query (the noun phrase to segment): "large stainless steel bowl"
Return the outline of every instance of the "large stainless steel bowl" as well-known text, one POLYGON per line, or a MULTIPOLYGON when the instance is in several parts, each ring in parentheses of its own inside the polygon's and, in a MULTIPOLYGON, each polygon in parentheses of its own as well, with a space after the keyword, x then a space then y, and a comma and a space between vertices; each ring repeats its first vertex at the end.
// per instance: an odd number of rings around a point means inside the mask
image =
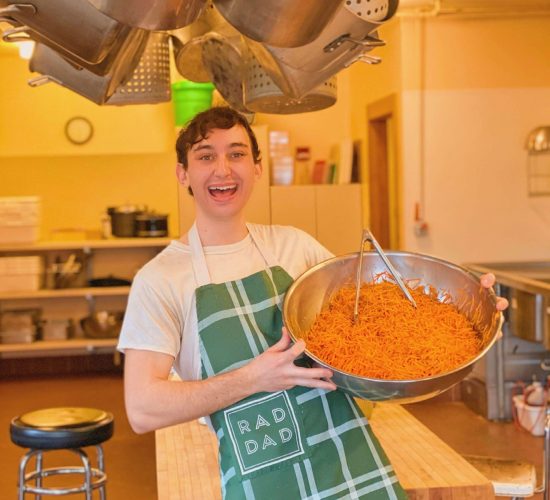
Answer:
MULTIPOLYGON (((452 371, 426 378, 411 380, 385 380, 362 377, 339 370, 329 365, 308 351, 306 343, 306 353, 311 359, 333 371, 333 381, 339 388, 356 397, 373 401, 389 401, 401 403, 417 402, 437 395, 457 383, 470 373, 475 363, 486 354, 498 337, 503 315, 496 310, 496 297, 493 291, 480 286, 479 280, 463 267, 426 255, 396 251, 386 253, 393 265, 412 286, 435 286, 442 298, 445 293, 450 295, 452 301, 474 324, 482 339, 482 350, 476 357, 452 371)), ((350 254, 329 259, 308 270, 293 283, 286 294, 283 307, 283 321, 294 341, 303 338, 318 314, 336 291, 346 284, 354 284, 358 261, 358 254, 350 254)), ((373 276, 387 270, 377 252, 366 252, 363 258, 362 279, 366 282, 373 282, 373 276)))

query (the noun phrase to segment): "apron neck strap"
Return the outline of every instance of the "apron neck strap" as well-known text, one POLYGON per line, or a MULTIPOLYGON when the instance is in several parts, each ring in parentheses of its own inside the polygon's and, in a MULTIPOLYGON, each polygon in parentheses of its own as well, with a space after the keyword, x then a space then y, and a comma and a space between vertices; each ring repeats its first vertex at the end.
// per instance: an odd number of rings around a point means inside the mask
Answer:
MULTIPOLYGON (((212 283, 203 248, 195 221, 188 233, 189 244, 190 248, 193 268, 196 282, 199 287, 212 283)), ((262 256, 266 263, 267 267, 273 267, 277 265, 277 261, 274 255, 268 247, 261 240, 254 227, 247 223, 246 226, 253 242, 262 256)))
POLYGON ((196 282, 199 287, 211 283, 210 273, 209 273, 203 249, 195 222, 191 227, 188 233, 188 237, 191 254, 191 258, 196 282))

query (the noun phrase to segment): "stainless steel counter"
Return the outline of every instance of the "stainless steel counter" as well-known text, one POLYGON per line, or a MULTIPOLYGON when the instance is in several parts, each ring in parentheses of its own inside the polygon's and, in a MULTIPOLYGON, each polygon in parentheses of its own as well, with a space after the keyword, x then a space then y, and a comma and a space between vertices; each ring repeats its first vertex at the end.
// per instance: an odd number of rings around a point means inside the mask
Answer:
POLYGON ((520 261, 518 262, 491 262, 467 264, 465 266, 477 275, 492 272, 496 277, 496 293, 510 300, 510 306, 505 313, 506 321, 503 328, 503 338, 474 369, 472 376, 465 380, 462 387, 464 401, 473 409, 491 419, 510 419, 512 415, 512 395, 518 392, 520 382, 527 383, 534 377, 543 382, 548 374, 547 370, 550 366, 550 261, 520 261))
POLYGON ((523 261, 518 262, 497 262, 466 264, 466 267, 475 272, 480 274, 492 272, 497 278, 497 283, 524 291, 537 294, 539 293, 550 295, 550 261, 523 261))

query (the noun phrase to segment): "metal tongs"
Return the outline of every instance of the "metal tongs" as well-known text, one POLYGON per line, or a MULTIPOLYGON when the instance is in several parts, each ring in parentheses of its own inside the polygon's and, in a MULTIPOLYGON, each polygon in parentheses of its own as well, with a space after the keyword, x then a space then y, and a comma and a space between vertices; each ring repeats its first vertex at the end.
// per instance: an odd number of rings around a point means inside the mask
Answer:
POLYGON ((410 292, 407 288, 401 276, 391 263, 375 238, 369 229, 364 229, 362 235, 356 279, 356 288, 355 303, 353 317, 353 322, 356 322, 359 314, 358 310, 362 270, 364 247, 365 242, 369 241, 373 246, 381 258, 403 293, 415 308, 418 307, 410 292))

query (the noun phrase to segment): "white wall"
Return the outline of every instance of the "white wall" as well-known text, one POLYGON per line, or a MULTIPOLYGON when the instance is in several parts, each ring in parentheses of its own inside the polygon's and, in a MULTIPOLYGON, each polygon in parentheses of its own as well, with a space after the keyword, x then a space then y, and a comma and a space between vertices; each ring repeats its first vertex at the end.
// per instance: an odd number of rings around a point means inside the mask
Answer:
POLYGON ((402 131, 403 142, 404 202, 405 239, 403 248, 439 256, 457 262, 470 262, 545 259, 550 259, 550 197, 527 197, 527 155, 524 145, 527 134, 538 125, 550 125, 550 86, 545 88, 430 90, 425 93, 425 101, 425 218, 429 225, 429 234, 425 238, 414 235, 414 205, 420 198, 420 115, 419 92, 412 89, 402 93, 403 116, 402 131))

